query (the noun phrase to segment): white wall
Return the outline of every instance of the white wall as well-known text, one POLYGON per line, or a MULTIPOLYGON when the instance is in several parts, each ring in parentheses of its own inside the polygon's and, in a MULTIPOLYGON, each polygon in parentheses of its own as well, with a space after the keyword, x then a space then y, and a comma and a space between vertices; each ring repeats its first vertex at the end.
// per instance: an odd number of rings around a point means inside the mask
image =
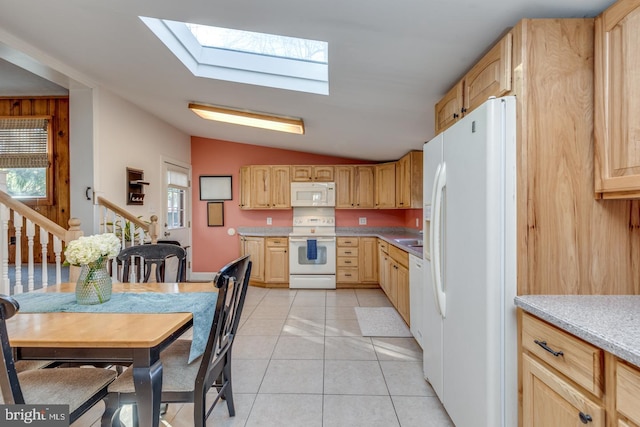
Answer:
POLYGON ((94 181, 96 196, 101 196, 135 214, 140 215, 147 221, 152 214, 158 215, 159 221, 163 222, 163 205, 162 158, 171 158, 186 164, 191 164, 190 153, 190 136, 178 130, 113 93, 103 88, 94 89, 93 103, 94 117, 94 145, 93 149, 94 181), (145 188, 144 206, 127 205, 126 167, 144 170, 144 179, 151 184, 145 188))
POLYGON ((93 90, 80 84, 75 84, 69 90, 69 112, 70 118, 69 122, 70 150, 70 196, 71 216, 80 219, 82 229, 85 235, 93 234, 94 228, 94 211, 93 198, 87 199, 87 187, 91 187, 88 193, 91 197, 94 187, 94 179, 93 162, 85 160, 93 158, 93 90))

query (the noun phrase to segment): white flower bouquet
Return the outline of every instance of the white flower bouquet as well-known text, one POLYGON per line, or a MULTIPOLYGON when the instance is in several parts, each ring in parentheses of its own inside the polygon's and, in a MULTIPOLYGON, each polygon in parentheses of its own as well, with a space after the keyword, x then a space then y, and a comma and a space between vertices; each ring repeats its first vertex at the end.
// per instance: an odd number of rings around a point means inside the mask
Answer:
POLYGON ((114 233, 106 233, 88 236, 83 236, 76 240, 70 241, 65 250, 66 261, 70 264, 76 266, 87 265, 101 262, 107 259, 115 256, 119 253, 121 246, 120 240, 114 233))

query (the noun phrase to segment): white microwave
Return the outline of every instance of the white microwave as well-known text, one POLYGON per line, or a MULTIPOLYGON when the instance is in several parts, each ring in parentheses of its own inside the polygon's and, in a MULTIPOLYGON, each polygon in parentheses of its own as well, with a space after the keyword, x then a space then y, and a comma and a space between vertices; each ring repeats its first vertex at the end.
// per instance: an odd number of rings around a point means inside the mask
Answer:
POLYGON ((293 182, 291 185, 291 207, 335 207, 335 182, 293 182))

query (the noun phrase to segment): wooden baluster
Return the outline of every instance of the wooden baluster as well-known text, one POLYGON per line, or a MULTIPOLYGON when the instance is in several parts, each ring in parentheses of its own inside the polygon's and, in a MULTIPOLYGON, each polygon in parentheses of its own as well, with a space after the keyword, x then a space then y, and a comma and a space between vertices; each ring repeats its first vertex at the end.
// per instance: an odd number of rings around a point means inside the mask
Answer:
POLYGON ((13 221, 15 232, 15 276, 14 293, 23 293, 22 276, 22 264, 21 241, 23 221, 23 217, 15 211, 13 213, 13 221))
POLYGON ((8 207, 3 204, 0 207, 0 217, 1 225, 0 244, 1 246, 0 251, 2 255, 0 270, 1 275, 0 280, 0 287, 4 295, 11 295, 10 283, 8 275, 9 262, 8 261, 9 250, 8 227, 10 212, 8 207))
POLYGON ((53 243, 55 259, 56 271, 56 276, 55 283, 60 285, 61 281, 61 262, 62 242, 57 236, 53 236, 53 243))
POLYGON ((48 285, 48 271, 47 267, 48 263, 48 252, 49 234, 46 229, 40 226, 39 228, 39 232, 41 248, 41 253, 42 283, 42 287, 44 290, 48 285))
POLYGON ((28 291, 32 291, 34 288, 34 248, 35 226, 28 218, 26 221, 26 233, 28 245, 28 270, 27 287, 28 291))

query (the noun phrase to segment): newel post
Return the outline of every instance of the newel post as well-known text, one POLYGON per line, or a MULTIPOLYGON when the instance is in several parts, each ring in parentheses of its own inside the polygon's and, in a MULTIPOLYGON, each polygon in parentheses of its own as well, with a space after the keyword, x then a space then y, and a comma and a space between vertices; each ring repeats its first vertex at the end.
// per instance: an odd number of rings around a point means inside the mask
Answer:
MULTIPOLYGON (((72 241, 77 239, 81 236, 83 236, 83 232, 81 229, 81 223, 80 219, 76 218, 70 218, 68 222, 69 227, 66 233, 65 243, 67 244, 72 241)), ((81 268, 79 266, 75 266, 71 265, 69 271, 69 281, 73 283, 77 281, 78 277, 79 277, 81 268)))
POLYGON ((158 223, 158 219, 157 215, 152 215, 150 218, 151 223, 149 226, 149 233, 151 240, 151 244, 156 244, 158 239, 159 228, 158 223))

